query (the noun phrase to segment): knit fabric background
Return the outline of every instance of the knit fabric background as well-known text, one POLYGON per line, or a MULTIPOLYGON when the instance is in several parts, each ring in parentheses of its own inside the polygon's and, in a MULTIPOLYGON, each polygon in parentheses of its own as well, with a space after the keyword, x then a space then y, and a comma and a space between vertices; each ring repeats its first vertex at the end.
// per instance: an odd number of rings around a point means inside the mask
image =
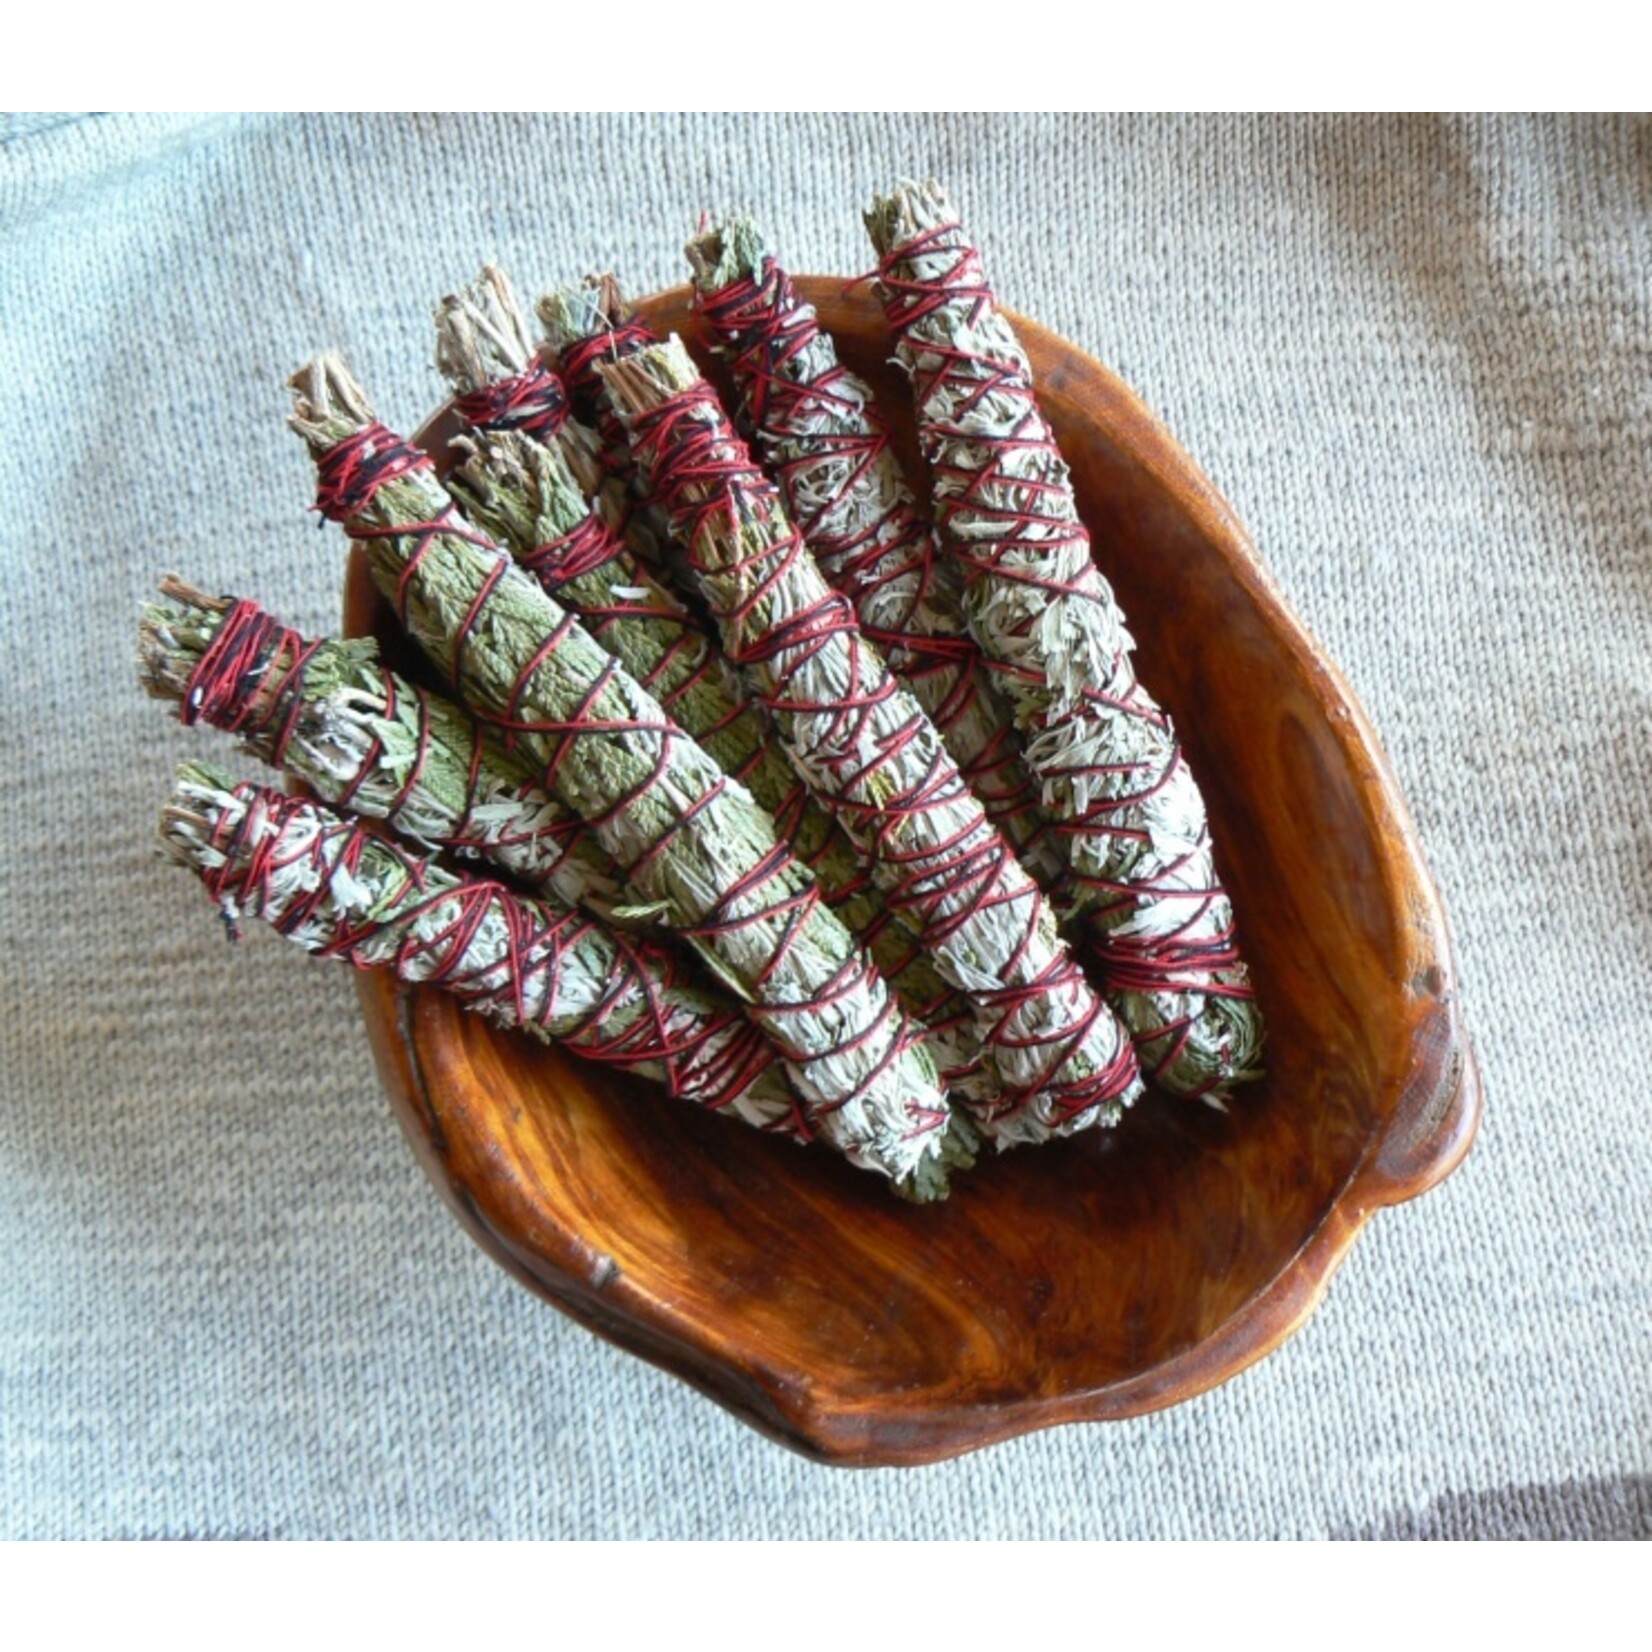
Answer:
POLYGON ((0 1434, 0 1536, 1652 1536, 1652 1013, 1652 124, 1644 120, 1156 120, 888 116, 860 118, 10 118, 0 132, 0 1434), (348 979, 260 932, 232 954, 197 887, 153 855, 154 820, 177 759, 229 745, 179 728, 134 686, 135 609, 162 571, 251 595, 311 631, 336 621, 342 541, 314 528, 311 466, 284 424, 287 374, 319 347, 343 349, 393 425, 413 426, 441 394, 431 361, 431 300, 494 256, 529 289, 611 266, 638 292, 683 280, 679 248, 701 209, 756 211, 794 269, 860 272, 872 261, 857 214, 875 188, 913 171, 951 184, 1006 300, 1106 361, 1137 387, 1235 505, 1287 596, 1362 697, 1399 773, 1452 919, 1488 1103, 1476 1150, 1442 1189, 1375 1218, 1309 1324, 1274 1355, 1206 1397, 1130 1423, 1062 1428, 923 1470, 850 1472, 809 1465, 529 1296, 464 1237, 414 1163, 377 1085, 348 979))

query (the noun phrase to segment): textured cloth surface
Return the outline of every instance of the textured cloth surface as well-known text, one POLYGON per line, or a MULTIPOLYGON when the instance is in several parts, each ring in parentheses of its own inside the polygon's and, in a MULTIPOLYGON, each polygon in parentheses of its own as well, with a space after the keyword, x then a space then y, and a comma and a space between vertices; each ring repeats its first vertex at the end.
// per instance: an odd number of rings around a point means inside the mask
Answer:
POLYGON ((1645 1124, 1652 1022, 1640 1000, 1652 961, 1652 138, 1647 121, 1174 121, 897 117, 14 120, 0 139, 0 960, 0 1536, 1652 1535, 1652 1175, 1645 1124), (1134 383, 1235 505, 1290 600, 1345 671, 1388 747, 1451 913, 1489 1104, 1476 1152, 1438 1192, 1376 1218, 1310 1323, 1279 1352, 1209 1396, 1129 1424, 1060 1429, 928 1469, 850 1473, 809 1465, 530 1297, 467 1241, 416 1167, 379 1092, 347 979, 260 933, 230 956, 197 889, 151 854, 155 813, 179 757, 229 746, 179 729, 133 685, 134 610, 161 571, 248 594, 312 630, 336 619, 340 542, 311 528, 309 463, 283 425, 286 375, 318 347, 343 348, 391 423, 414 424, 434 401, 429 301, 491 255, 529 287, 612 265, 637 292, 682 280, 678 248, 700 209, 756 211, 796 270, 866 268, 858 207, 902 171, 949 181, 1007 302, 1096 354, 1134 383))

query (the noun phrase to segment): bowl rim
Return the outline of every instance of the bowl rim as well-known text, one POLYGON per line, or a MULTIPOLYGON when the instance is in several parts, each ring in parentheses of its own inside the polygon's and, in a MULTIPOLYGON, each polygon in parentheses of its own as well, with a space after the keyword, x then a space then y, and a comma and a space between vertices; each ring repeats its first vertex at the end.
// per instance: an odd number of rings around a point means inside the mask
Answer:
MULTIPOLYGON (((1061 360, 1059 384, 1038 372, 1040 402, 1079 401, 1125 460, 1148 474, 1188 515, 1322 694, 1349 763, 1382 821, 1382 838, 1405 891, 1410 956, 1420 961, 1413 985, 1429 1006, 1413 1040, 1409 1078, 1393 1116, 1378 1130, 1293 1257, 1210 1336, 1155 1366, 1099 1388, 954 1408, 918 1423, 908 1414, 884 1424, 866 1412, 817 1403, 809 1394, 732 1358, 703 1328, 629 1310, 580 1259, 522 1245, 479 1200, 449 1160, 430 1078, 418 1055, 420 1020, 448 1008, 439 995, 400 987, 386 970, 358 976, 357 985, 379 1077, 416 1156, 466 1231, 507 1272, 586 1328, 684 1380, 766 1435, 818 1462, 858 1466, 906 1466, 942 1460, 1050 1426, 1133 1417, 1188 1400, 1234 1377, 1288 1340, 1311 1316, 1361 1231, 1377 1210, 1421 1196, 1458 1168, 1475 1139, 1484 1101, 1473 1045, 1463 1019, 1449 923, 1391 765, 1356 695, 1316 642, 1269 573, 1231 505, 1130 386, 1089 354, 1034 321, 1004 311, 1033 361, 1061 360)), ((795 282, 831 333, 867 303, 843 277, 804 277, 795 282)), ((696 340, 690 290, 684 285, 635 302, 658 328, 696 340)), ((346 631, 362 620, 349 594, 365 582, 355 573, 346 584, 346 631)), ((449 412, 445 406, 427 420, 414 440, 428 445, 449 412)))

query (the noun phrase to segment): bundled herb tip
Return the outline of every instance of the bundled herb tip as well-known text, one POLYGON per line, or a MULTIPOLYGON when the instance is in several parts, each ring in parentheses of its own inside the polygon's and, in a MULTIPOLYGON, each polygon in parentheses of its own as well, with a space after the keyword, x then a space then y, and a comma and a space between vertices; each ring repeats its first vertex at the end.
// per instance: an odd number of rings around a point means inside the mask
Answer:
POLYGON ((373 641, 304 637, 246 598, 210 595, 170 576, 139 616, 139 673, 147 691, 302 785, 294 795, 188 762, 160 817, 163 852, 193 870, 233 929, 256 916, 307 951, 448 993, 504 1030, 556 1044, 742 1124, 848 1160, 916 1203, 943 1198, 960 1175, 989 1176, 994 1155, 1120 1124, 1132 1106, 1225 1102, 1258 1072, 1262 1029, 1200 793, 1166 715, 1136 679, 1132 642, 1018 342, 987 284, 981 256, 938 186, 901 184, 867 213, 890 349, 908 376, 926 477, 903 469, 888 417, 749 218, 703 228, 687 246, 698 356, 630 309, 612 276, 560 285, 538 303, 539 337, 504 273, 491 266, 435 306, 435 360, 449 390, 448 441, 427 450, 385 426, 341 360, 318 356, 293 376, 291 426, 315 465, 315 506, 366 564, 413 672, 391 670, 373 641), (726 404, 705 374, 714 363, 736 392, 726 404))

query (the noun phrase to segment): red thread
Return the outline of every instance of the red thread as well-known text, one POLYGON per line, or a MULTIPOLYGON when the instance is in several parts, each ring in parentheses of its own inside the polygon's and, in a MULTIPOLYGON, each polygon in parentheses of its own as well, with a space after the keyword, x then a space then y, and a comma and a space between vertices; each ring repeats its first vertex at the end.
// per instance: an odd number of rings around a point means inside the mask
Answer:
POLYGON ((340 522, 359 511, 381 486, 402 476, 433 468, 429 456, 405 441, 376 420, 356 430, 316 458, 318 477, 316 508, 327 519, 340 522))
POLYGON ((250 600, 238 599, 226 613, 209 643, 193 667, 183 689, 181 720, 188 727, 200 721, 232 733, 241 733, 266 745, 272 762, 281 766, 299 706, 298 692, 305 668, 319 644, 302 638, 250 600))
MULTIPOLYGON (((637 681, 670 713, 710 683, 721 689, 719 664, 692 620, 658 587, 625 598, 608 593, 612 580, 604 579, 602 596, 591 599, 579 592, 572 604, 594 637, 604 640, 616 624, 631 620, 647 620, 660 647, 660 656, 637 681), (674 686, 664 686, 681 672, 674 686)), ((558 598, 567 586, 596 574, 618 561, 631 578, 637 577, 629 548, 594 508, 565 533, 517 556, 518 564, 533 575, 548 594, 558 598)), ((703 743, 738 721, 747 708, 730 695, 728 710, 718 722, 700 727, 696 737, 703 743)), ((752 761, 761 759, 760 747, 752 752, 752 761)), ((618 653, 618 647, 605 642, 611 653, 618 653)))
POLYGON ((340 523, 351 538, 363 542, 380 539, 409 540, 412 545, 402 562, 393 605, 404 629, 410 629, 407 620, 408 593, 422 563, 436 540, 446 537, 493 551, 497 558, 471 611, 456 634, 449 676, 457 689, 460 682, 464 647, 484 599, 508 568, 509 560, 491 541, 464 522, 449 499, 430 520, 403 522, 381 529, 362 519, 380 489, 388 483, 433 467, 430 457, 375 421, 348 435, 317 458, 318 485, 316 509, 326 518, 340 523))
MULTIPOLYGON (((384 915, 333 924, 335 934, 318 952, 366 968, 382 961, 383 936, 398 936, 391 966, 400 979, 440 986, 503 1023, 535 1027, 592 1059, 625 1068, 658 1069, 669 1092, 717 1111, 731 1106, 773 1061, 757 1029, 730 1007, 700 1013, 670 996, 686 984, 676 958, 652 942, 607 934, 617 965, 600 998, 576 1021, 552 1033, 554 1011, 567 990, 561 980, 581 943, 602 929, 581 913, 517 895, 496 881, 459 875, 456 887, 424 893, 426 867, 418 858, 301 798, 245 783, 233 790, 241 812, 219 814, 209 840, 224 862, 201 873, 214 900, 265 919, 286 936, 298 935, 318 914, 341 873, 358 875, 364 853, 391 863, 402 881, 376 909, 384 915), (505 932, 504 957, 465 970, 464 958, 489 919, 505 932), (440 926, 420 936, 418 920, 443 913, 440 926), (538 1015, 528 1008, 537 986, 538 1015)), ((796 1109, 773 1127, 806 1140, 812 1133, 796 1109)))
MULTIPOLYGON (((1104 601, 1091 563, 1089 533, 1071 510, 1067 472, 1025 370, 960 347, 915 335, 908 339, 915 399, 921 409, 938 393, 968 386, 953 419, 993 397, 995 418, 1006 433, 990 437, 935 419, 922 433, 937 479, 957 485, 937 506, 943 529, 967 513, 970 530, 949 540, 972 580, 987 573, 1057 595, 1104 601), (1054 580, 1036 571, 1074 549, 1082 550, 1086 572, 1076 583, 1054 580), (979 470, 945 463, 941 453, 954 440, 992 454, 979 470), (1003 461, 1012 453, 1042 454, 1045 476, 1026 479, 1008 472, 1003 461)), ((1196 847, 1152 876, 1114 880, 1074 874, 1103 932, 1097 939, 1104 984, 1113 992, 1250 998, 1229 931, 1212 938, 1190 936, 1221 891, 1174 888, 1174 879, 1210 843, 1206 826, 1196 847), (1178 922, 1170 933, 1146 937, 1105 933, 1110 917, 1123 918, 1148 902, 1178 902, 1178 922)), ((878 272, 887 318, 899 337, 944 307, 960 306, 965 325, 976 324, 995 302, 978 253, 954 222, 918 234, 882 257, 878 272), (916 274, 916 259, 950 258, 935 275, 916 274)), ((1145 842, 1145 831, 1114 823, 1172 783, 1185 766, 1179 743, 1171 742, 1168 760, 1100 765, 1044 765, 1044 782, 1067 791, 1101 775, 1135 781, 1112 796, 1095 797, 1078 817, 1058 823, 1056 830, 1068 838, 1101 834, 1131 843, 1145 842)), ((1137 684, 1127 652, 1113 660, 1108 686, 1086 688, 1083 698, 1095 710, 1137 718, 1168 736, 1169 721, 1137 684)), ((1185 1016, 1137 1039, 1144 1051, 1167 1044, 1148 1069, 1151 1077, 1177 1058, 1192 1026, 1185 1016)), ((989 660, 989 669, 1008 678, 1041 683, 1039 673, 989 660)))
MULTIPOLYGON (((303 708, 307 673, 328 644, 304 638, 249 599, 233 603, 191 672, 183 689, 181 720, 189 726, 199 721, 243 737, 247 745, 276 767, 285 767, 288 748, 303 708)), ((552 826, 475 834, 470 819, 479 802, 482 739, 455 714, 455 728, 463 730, 470 747, 464 807, 451 828, 435 841, 457 850, 490 854, 530 847, 546 837, 561 858, 585 828, 578 819, 565 819, 552 826)), ((426 769, 434 736, 432 700, 427 692, 382 667, 373 669, 384 722, 395 721, 410 712, 415 754, 396 792, 374 814, 395 826, 426 769)), ((356 771, 329 799, 337 807, 348 807, 377 768, 383 753, 383 739, 375 735, 366 748, 356 771)), ((357 685, 370 694, 375 690, 364 681, 357 685)))
MULTIPOLYGON (((816 314, 775 259, 765 256, 757 272, 709 293, 696 292, 695 306, 722 350, 742 390, 747 416, 762 442, 793 518, 826 577, 854 601, 863 635, 882 650, 894 670, 937 701, 930 715, 950 747, 958 744, 954 731, 978 721, 985 678, 980 654, 966 634, 935 636, 918 627, 936 580, 939 552, 933 535, 908 496, 889 496, 881 512, 857 533, 832 532, 830 519, 866 477, 885 464, 891 438, 885 423, 840 362, 812 374, 807 364, 823 338, 816 314), (891 611, 885 593, 899 593, 899 616, 879 626, 872 616, 891 611), (822 433, 822 420, 838 426, 822 433)), ((1007 729, 962 768, 988 815, 1023 852, 1032 851, 1048 830, 1007 729)))
MULTIPOLYGON (((762 699, 780 716, 808 716, 811 771, 837 812, 853 822, 895 878, 886 903, 913 916, 929 947, 943 943, 986 906, 1018 907, 1025 927, 1020 951, 1004 966, 1006 978, 1028 977, 989 995, 974 995, 995 1018, 983 1037, 988 1047, 1017 1048, 1012 1023, 1016 1011, 1034 1002, 1067 1004, 1069 1023, 1037 1041, 1048 1054, 1047 1074, 1057 1073, 1107 1013, 1064 949, 1040 976, 1029 976, 1022 961, 1040 920, 1042 898, 980 807, 920 712, 889 732, 882 711, 899 689, 876 652, 866 648, 846 598, 820 584, 818 594, 777 624, 766 611, 772 591, 807 557, 800 533, 787 519, 778 494, 728 427, 711 389, 703 381, 631 419, 633 447, 711 593, 730 588, 745 594, 717 601, 726 654, 739 665, 764 665, 762 699), (811 659, 827 648, 846 655, 847 690, 829 704, 790 696, 785 685, 805 678, 811 659), (747 531, 748 550, 731 564, 702 554, 701 535, 730 526, 747 531), (892 795, 886 760, 921 743, 928 748, 917 779, 892 795), (942 841, 920 819, 941 806, 965 809, 967 825, 942 841), (874 768, 884 785, 867 785, 874 768)), ((1068 1117, 1115 1098, 1133 1081, 1137 1063, 1124 1040, 1110 1070, 1064 1081, 1054 1089, 1056 1110, 1068 1117)), ((1015 1112, 1052 1087, 1039 1080, 1000 1097, 1004 1114, 1015 1112)))
POLYGON ((659 340, 659 336, 648 323, 636 315, 617 320, 602 331, 561 347, 560 358, 566 383, 580 413, 597 428, 600 444, 600 459, 606 474, 619 482, 628 503, 625 518, 614 525, 622 537, 643 496, 626 429, 614 409, 596 366, 621 361, 659 340))
MULTIPOLYGON (((379 424, 358 431, 321 457, 318 509, 342 522, 347 534, 358 540, 404 540, 395 607, 405 623, 409 594, 422 561, 443 536, 489 548, 496 558, 452 640, 455 670, 494 590, 512 569, 507 554, 462 522, 449 502, 429 519, 377 525, 367 518, 381 486, 429 462, 379 424)), ((687 752, 694 744, 673 721, 631 713, 615 686, 620 667, 610 657, 595 674, 570 718, 550 719, 523 715, 535 675, 577 626, 575 617, 566 613, 524 665, 499 711, 483 713, 487 721, 514 735, 530 734, 546 745, 542 782, 553 791, 577 740, 613 735, 634 754, 640 734, 656 741, 656 755, 647 775, 608 809, 585 816, 596 828, 631 810, 651 794, 667 789, 670 775, 691 770, 687 752), (623 711, 619 716, 596 714, 605 701, 623 711)), ((757 981, 767 981, 788 963, 822 897, 812 879, 797 889, 793 860, 783 843, 779 843, 728 890, 706 918, 685 932, 704 941, 754 931, 769 951, 757 981), (780 926, 778 941, 766 936, 770 925, 780 926)), ((883 992, 880 1012, 857 1032, 827 1048, 786 1040, 793 1061, 807 1066, 881 1041, 887 1061, 908 1036, 908 1020, 891 993, 883 992)), ((668 854, 688 827, 728 788, 728 777, 719 775, 691 805, 676 808, 654 842, 624 871, 629 879, 668 854)), ((758 1012, 783 1041, 785 1023, 830 1001, 818 997, 795 1005, 767 1003, 758 1012)), ((828 992, 849 990, 835 978, 828 992)), ((864 965, 868 981, 877 980, 869 962, 864 965)))
POLYGON ((601 331, 562 346, 559 353, 566 380, 576 397, 595 404, 603 399, 603 385, 595 367, 600 362, 611 363, 623 360, 645 347, 660 342, 659 336, 651 326, 639 316, 632 315, 612 322, 601 331))
MULTIPOLYGON (((637 681, 670 713, 720 674, 718 664, 689 615, 658 585, 650 592, 623 599, 604 593, 594 601, 579 593, 571 603, 591 632, 612 653, 620 652, 608 642, 613 625, 628 620, 646 620, 654 632, 675 631, 656 662, 637 681), (673 688, 664 686, 680 671, 685 673, 673 688)), ((548 595, 559 598, 568 586, 617 563, 625 584, 635 584, 639 576, 621 522, 610 525, 595 507, 565 533, 516 556, 517 563, 536 578, 548 595)), ((492 384, 455 401, 460 412, 479 430, 512 424, 544 443, 552 442, 568 416, 568 395, 560 377, 537 362, 524 373, 492 384), (533 398, 556 404, 555 422, 540 429, 526 420, 507 416, 533 398)), ((596 379, 592 346, 603 340, 588 340, 571 350, 587 389, 596 379)), ((622 349, 635 350, 652 335, 646 325, 635 321, 615 330, 622 349)), ((739 721, 746 708, 734 700, 721 720, 696 732, 703 743, 739 721)), ((761 762, 761 748, 754 748, 750 763, 761 762)), ((794 793, 800 803, 805 794, 800 783, 794 793)))
POLYGON ((549 443, 560 431, 570 415, 569 397, 560 377, 537 359, 519 373, 484 384, 454 398, 454 408, 467 423, 479 430, 515 429, 536 440, 549 443))

